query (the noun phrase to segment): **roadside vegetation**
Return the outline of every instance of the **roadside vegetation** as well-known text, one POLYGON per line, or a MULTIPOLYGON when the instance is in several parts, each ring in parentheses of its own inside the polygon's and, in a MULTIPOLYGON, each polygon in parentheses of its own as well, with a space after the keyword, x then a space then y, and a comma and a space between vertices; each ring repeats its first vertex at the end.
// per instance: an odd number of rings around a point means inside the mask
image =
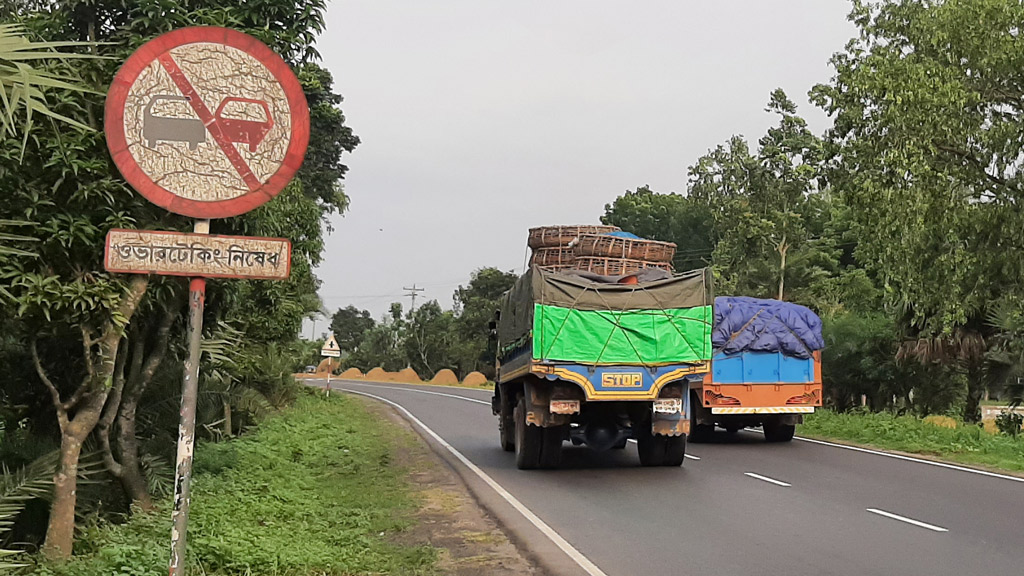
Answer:
POLYGON ((888 412, 874 413, 866 410, 858 409, 843 413, 823 409, 806 417, 803 425, 798 428, 798 434, 812 438, 852 443, 865 446, 923 455, 966 464, 1015 472, 1024 472, 1024 437, 987 431, 983 426, 961 424, 951 418, 933 418, 923 419, 909 415, 898 416, 888 412))
MULTIPOLYGON (((431 574, 437 554, 431 547, 398 545, 392 539, 411 524, 416 507, 404 469, 390 460, 397 443, 411 439, 395 435, 392 427, 367 412, 356 399, 336 396, 328 400, 304 393, 294 406, 263 422, 254 433, 224 442, 204 442, 197 446, 189 534, 189 573, 215 575, 261 574, 266 575, 431 574)), ((30 568, 25 573, 42 576, 155 576, 166 575, 171 502, 166 498, 156 501, 152 511, 137 511, 123 525, 93 519, 82 527, 82 535, 73 560, 63 563, 44 563, 30 568)))

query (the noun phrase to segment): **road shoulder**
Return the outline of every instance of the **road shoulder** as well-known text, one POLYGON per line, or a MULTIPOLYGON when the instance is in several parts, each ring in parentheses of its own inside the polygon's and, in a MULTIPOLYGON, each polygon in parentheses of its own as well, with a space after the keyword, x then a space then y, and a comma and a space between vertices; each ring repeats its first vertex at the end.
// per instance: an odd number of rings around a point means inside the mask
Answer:
POLYGON ((399 436, 394 461, 409 470, 409 478, 414 496, 422 503, 416 514, 417 524, 400 535, 397 542, 404 545, 426 544, 439 549, 438 572, 454 576, 545 576, 549 574, 532 558, 517 547, 494 518, 483 509, 460 477, 444 459, 440 458, 414 429, 410 423, 392 408, 371 399, 352 395, 366 410, 394 424, 399 436))

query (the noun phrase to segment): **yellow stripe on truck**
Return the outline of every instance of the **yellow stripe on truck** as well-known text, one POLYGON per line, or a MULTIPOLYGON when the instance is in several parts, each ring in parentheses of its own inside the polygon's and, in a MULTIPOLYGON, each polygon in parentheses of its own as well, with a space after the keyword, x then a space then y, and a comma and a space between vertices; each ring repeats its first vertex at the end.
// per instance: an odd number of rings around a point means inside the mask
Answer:
POLYGON ((810 413, 814 413, 815 407, 802 407, 790 406, 788 407, 715 407, 711 409, 713 414, 786 414, 799 413, 803 414, 810 413))

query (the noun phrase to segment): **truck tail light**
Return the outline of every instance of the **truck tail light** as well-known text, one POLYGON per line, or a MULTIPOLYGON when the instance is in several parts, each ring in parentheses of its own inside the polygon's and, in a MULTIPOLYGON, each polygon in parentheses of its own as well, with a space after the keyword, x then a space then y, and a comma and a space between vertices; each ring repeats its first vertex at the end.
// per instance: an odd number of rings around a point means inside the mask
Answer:
POLYGON ((704 397, 705 405, 724 406, 740 406, 741 402, 737 398, 726 396, 707 390, 706 389, 704 397))
POLYGON ((807 404, 818 405, 820 402, 818 391, 814 389, 814 391, 800 395, 791 397, 786 401, 786 405, 798 405, 807 404))

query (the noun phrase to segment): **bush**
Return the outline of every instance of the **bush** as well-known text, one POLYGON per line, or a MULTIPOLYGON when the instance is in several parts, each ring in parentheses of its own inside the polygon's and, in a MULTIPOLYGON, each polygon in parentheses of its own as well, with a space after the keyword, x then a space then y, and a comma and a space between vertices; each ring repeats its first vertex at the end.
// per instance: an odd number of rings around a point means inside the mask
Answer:
POLYGON ((1024 424, 1024 415, 1011 411, 1004 410, 996 417, 995 422, 998 429, 1002 434, 1016 438, 1021 433, 1021 429, 1024 424))

